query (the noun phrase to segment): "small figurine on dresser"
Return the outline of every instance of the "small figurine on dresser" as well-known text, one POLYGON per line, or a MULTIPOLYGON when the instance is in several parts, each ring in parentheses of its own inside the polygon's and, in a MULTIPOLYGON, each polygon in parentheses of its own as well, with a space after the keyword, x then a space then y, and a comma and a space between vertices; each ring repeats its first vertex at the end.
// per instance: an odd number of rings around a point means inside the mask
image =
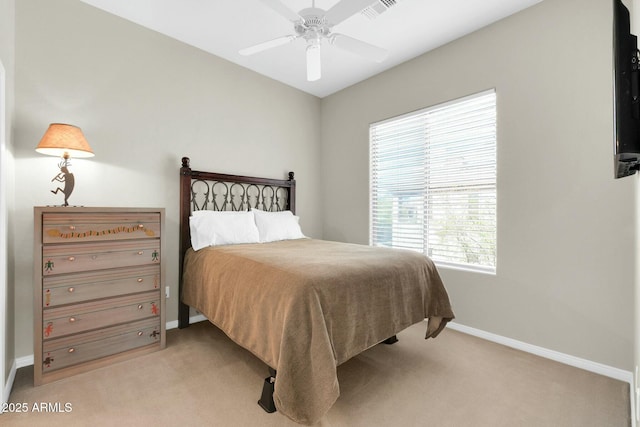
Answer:
POLYGON ((64 195, 64 206, 68 206, 68 199, 72 192, 74 188, 75 183, 75 179, 73 173, 69 172, 68 167, 70 164, 66 159, 58 165, 61 171, 50 181, 53 182, 55 181, 64 183, 64 189, 59 187, 54 190, 50 190, 54 195, 61 191, 64 195))

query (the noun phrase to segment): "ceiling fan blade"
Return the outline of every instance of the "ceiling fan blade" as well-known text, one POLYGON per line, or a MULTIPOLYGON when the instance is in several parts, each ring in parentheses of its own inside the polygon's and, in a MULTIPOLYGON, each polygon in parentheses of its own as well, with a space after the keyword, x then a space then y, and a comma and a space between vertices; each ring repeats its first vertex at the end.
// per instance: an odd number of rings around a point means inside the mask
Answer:
POLYGON ((286 44, 291 42, 297 38, 297 36, 292 35, 288 35, 264 42, 242 49, 238 52, 242 55, 246 56, 250 55, 269 49, 286 44))
POLYGON ((387 50, 348 36, 342 34, 334 33, 330 38, 330 43, 345 50, 377 62, 382 62, 389 55, 387 50))
POLYGON ((321 66, 320 45, 314 43, 308 45, 306 51, 307 79, 309 81, 315 81, 321 79, 321 66))
POLYGON ((368 6, 375 2, 375 0, 342 0, 336 4, 325 13, 325 17, 328 23, 332 25, 336 25, 364 9, 368 6))
POLYGON ((279 0, 261 0, 264 4, 282 16, 289 20, 293 22, 301 20, 302 18, 279 0))

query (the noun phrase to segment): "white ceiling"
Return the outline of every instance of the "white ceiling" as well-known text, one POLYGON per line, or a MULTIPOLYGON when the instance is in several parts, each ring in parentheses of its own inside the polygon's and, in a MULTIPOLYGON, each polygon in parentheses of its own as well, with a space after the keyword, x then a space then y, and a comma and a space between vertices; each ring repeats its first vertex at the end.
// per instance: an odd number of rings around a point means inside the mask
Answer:
MULTIPOLYGON (((243 56, 238 53, 240 49, 282 36, 294 33, 292 23, 258 0, 81 0, 86 3, 171 37, 318 97, 324 97, 490 24, 542 1, 538 0, 396 0, 396 4, 374 19, 370 19, 359 13, 336 25, 333 30, 389 50, 387 60, 377 63, 352 54, 326 43, 322 45, 322 78, 314 82, 306 81, 305 41, 301 39, 251 56, 243 56)), ((312 0, 280 0, 294 12, 311 6, 312 0)), ((315 0, 315 7, 329 10, 339 0, 315 0)), ((379 0, 371 0, 372 4, 379 0)))

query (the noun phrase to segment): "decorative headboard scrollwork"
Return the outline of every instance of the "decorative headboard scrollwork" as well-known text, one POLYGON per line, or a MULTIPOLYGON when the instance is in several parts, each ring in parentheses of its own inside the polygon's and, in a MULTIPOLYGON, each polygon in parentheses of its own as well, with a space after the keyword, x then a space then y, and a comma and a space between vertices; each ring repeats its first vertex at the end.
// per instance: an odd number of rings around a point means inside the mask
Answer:
MULTIPOLYGON (((293 172, 288 172, 288 179, 283 180, 233 175, 209 172, 195 171, 190 168, 190 161, 189 157, 183 157, 180 172, 180 252, 179 261, 180 289, 182 279, 184 256, 191 245, 190 238, 189 217, 193 211, 203 210, 226 211, 246 211, 252 208, 268 211, 280 211, 289 210, 295 213, 295 181, 293 172)), ((188 326, 189 307, 179 302, 179 328, 188 326)))
POLYGON ((247 211, 253 208, 268 211, 281 211, 288 210, 289 204, 289 187, 284 187, 265 184, 261 185, 249 183, 230 182, 215 180, 215 181, 199 179, 192 180, 191 187, 191 212, 201 210, 226 211, 247 211))

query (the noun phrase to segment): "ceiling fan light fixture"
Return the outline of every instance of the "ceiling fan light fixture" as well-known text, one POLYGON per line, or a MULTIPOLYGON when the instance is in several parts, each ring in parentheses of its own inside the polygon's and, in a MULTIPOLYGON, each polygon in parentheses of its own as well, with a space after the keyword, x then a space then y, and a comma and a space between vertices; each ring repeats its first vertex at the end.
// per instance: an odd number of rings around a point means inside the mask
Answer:
POLYGON ((321 77, 321 62, 320 49, 320 45, 317 41, 309 43, 306 49, 307 76, 307 81, 318 81, 321 77))

